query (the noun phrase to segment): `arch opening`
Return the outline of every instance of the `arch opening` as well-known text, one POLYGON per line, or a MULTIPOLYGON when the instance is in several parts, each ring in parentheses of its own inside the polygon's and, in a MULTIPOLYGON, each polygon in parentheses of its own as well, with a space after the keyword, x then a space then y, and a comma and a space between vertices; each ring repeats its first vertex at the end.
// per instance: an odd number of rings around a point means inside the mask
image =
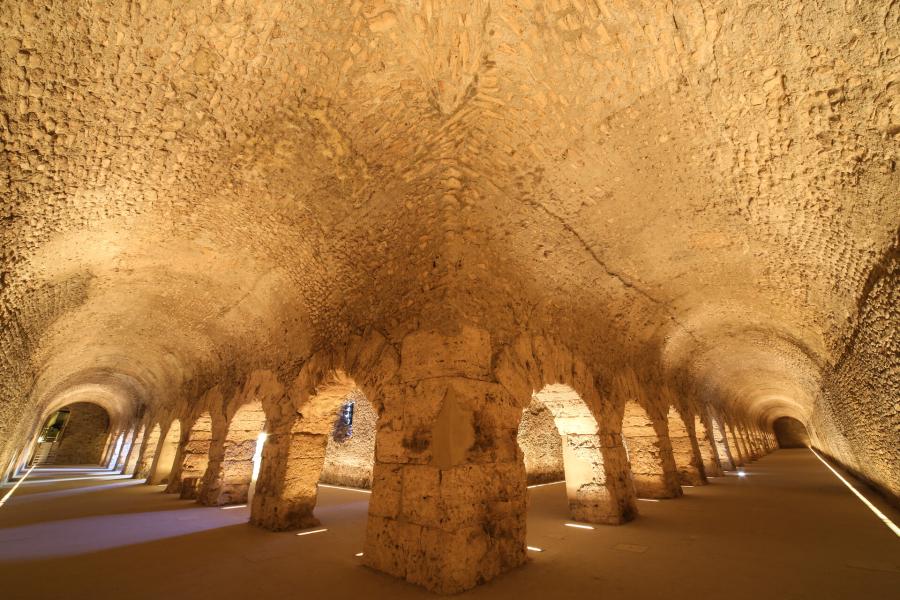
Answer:
POLYGON ((254 473, 258 473, 262 450, 267 438, 267 419, 261 402, 256 401, 245 404, 238 409, 230 420, 222 443, 213 445, 209 455, 209 462, 198 499, 202 504, 214 506, 246 503, 251 501, 255 485, 254 473))
POLYGON ((773 422, 773 428, 777 443, 779 448, 805 448, 810 446, 810 437, 807 429, 802 422, 792 417, 784 416, 777 419, 773 422))
POLYGON ((722 475, 722 468, 718 453, 717 446, 713 435, 700 413, 694 416, 694 428, 704 470, 707 478, 716 477, 722 475))
POLYGON ((181 447, 181 458, 177 469, 173 472, 166 490, 169 493, 180 493, 181 499, 193 499, 197 497, 199 484, 207 470, 213 435, 213 422, 210 413, 206 410, 192 424, 187 433, 186 439, 181 447))
POLYGON ((148 483, 155 485, 167 484, 175 467, 175 462, 178 456, 179 447, 181 435, 181 422, 176 418, 171 422, 165 435, 160 441, 154 468, 152 466, 152 472, 148 479, 148 483))
POLYGON ((597 523, 620 523, 623 519, 622 511, 607 489, 604 459, 597 421, 580 395, 567 385, 551 383, 532 396, 531 402, 523 413, 517 436, 518 445, 523 458, 529 483, 564 479, 569 513, 573 520, 597 523))
POLYGON ((143 445, 146 431, 146 425, 143 424, 138 427, 133 441, 122 471, 125 474, 134 474, 137 468, 143 445))
POLYGON ((692 435, 678 410, 674 406, 670 406, 667 417, 669 437, 678 474, 681 485, 703 485, 707 483, 705 474, 699 454, 699 448, 695 449, 695 442, 692 435))
POLYGON ((100 405, 90 402, 76 402, 62 407, 47 418, 39 434, 29 463, 35 465, 101 465, 110 440, 110 416, 107 410, 100 405))
POLYGON ((724 428, 721 423, 719 418, 714 415, 709 416, 712 429, 713 439, 716 447, 719 460, 723 470, 734 470, 735 464, 726 437, 724 428))
POLYGON ((661 442, 650 416, 644 408, 634 400, 629 400, 625 403, 623 415, 622 433, 633 481, 635 492, 638 497, 656 499, 677 497, 682 492, 677 481, 672 482, 670 477, 666 472, 662 450, 661 442))
POLYGON ((147 478, 149 484, 149 477, 155 456, 158 449, 161 436, 161 424, 157 423, 151 428, 144 441, 141 451, 136 470, 134 474, 135 478, 147 478))
MULTIPOLYGON (((320 521, 314 514, 318 496, 318 487, 326 465, 330 437, 334 437, 351 397, 359 404, 365 397, 353 380, 339 373, 334 382, 316 390, 316 394, 302 403, 297 412, 272 422, 263 448, 258 480, 252 498, 251 523, 270 530, 302 529, 319 525, 320 521)), ((362 472, 357 465, 348 469, 357 476, 362 472)), ((371 453, 366 460, 374 464, 374 443, 371 453)), ((339 470, 332 466, 332 473, 339 470)))

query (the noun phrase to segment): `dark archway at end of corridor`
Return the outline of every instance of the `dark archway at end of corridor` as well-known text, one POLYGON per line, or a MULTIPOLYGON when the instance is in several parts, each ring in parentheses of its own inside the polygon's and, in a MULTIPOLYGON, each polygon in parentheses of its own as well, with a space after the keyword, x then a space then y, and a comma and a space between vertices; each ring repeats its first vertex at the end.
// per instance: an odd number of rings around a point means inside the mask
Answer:
POLYGON ((809 447, 810 443, 809 433, 804 425, 797 419, 790 417, 780 417, 774 421, 773 426, 774 431, 778 444, 779 448, 802 448, 809 447))
POLYGON ((109 440, 110 426, 110 415, 104 408, 91 402, 77 402, 68 405, 50 415, 43 424, 30 463, 37 465, 100 465, 109 440))

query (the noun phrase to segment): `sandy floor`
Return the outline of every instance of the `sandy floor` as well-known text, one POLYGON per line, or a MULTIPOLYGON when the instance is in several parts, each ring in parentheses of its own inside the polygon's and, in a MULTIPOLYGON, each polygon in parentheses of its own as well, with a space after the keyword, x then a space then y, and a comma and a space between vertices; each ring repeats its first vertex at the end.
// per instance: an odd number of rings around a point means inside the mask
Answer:
MULTIPOLYGON (((641 518, 621 527, 597 526, 593 531, 566 527, 566 500, 562 484, 530 489, 529 544, 545 550, 531 553, 532 563, 462 596, 476 598, 599 598, 855 599, 900 599, 900 541, 807 450, 781 450, 747 467, 744 479, 733 475, 714 479, 709 486, 686 489, 682 500, 640 501, 641 518)), ((262 531, 246 524, 248 509, 204 508, 125 478, 110 477, 106 472, 35 472, 0 511, 0 597, 4 600, 47 599, 75 600, 138 599, 399 598, 434 597, 420 589, 365 568, 355 554, 361 552, 369 494, 359 491, 322 487, 317 514, 328 531, 306 536, 262 531), (80 475, 96 478, 71 481, 80 475)))

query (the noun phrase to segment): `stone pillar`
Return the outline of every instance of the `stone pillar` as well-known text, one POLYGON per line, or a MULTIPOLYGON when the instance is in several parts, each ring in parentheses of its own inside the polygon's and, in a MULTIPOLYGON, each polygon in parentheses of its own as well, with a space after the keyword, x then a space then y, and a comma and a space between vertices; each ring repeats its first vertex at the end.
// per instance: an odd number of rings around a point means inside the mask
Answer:
POLYGON ((227 428, 210 452, 210 459, 199 500, 202 504, 211 505, 237 504, 247 502, 249 496, 253 470, 253 461, 260 433, 264 431, 266 426, 266 418, 260 402, 254 402, 241 407, 232 418, 227 428))
POLYGON ((690 431, 675 406, 670 406, 667 417, 669 438, 680 484, 696 486, 707 484, 697 443, 693 440, 690 431))
POLYGON ((292 431, 291 423, 275 422, 263 450, 259 478, 253 500, 250 523, 275 531, 306 528, 318 525, 319 521, 313 514, 317 498, 317 485, 324 460, 327 438, 325 434, 292 431))
POLYGON ((726 438, 724 427, 720 425, 720 421, 715 417, 707 417, 712 427, 712 434, 720 463, 723 470, 735 470, 735 463, 726 438))
POLYGON ((158 423, 149 430, 145 437, 134 474, 134 478, 148 478, 155 460, 155 456, 157 452, 161 436, 161 428, 158 423))
POLYGON ((735 466, 741 466, 745 464, 745 458, 740 444, 738 438, 735 434, 735 430, 730 424, 723 424, 723 431, 727 431, 726 438, 735 466))
POLYGON ((696 439, 697 448, 703 462, 704 471, 707 477, 716 477, 722 475, 722 467, 718 456, 716 443, 707 424, 700 415, 696 415, 694 419, 694 428, 696 439))
POLYGON ((654 423, 646 410, 634 401, 627 401, 625 409, 622 431, 628 455, 631 472, 637 496, 645 498, 674 498, 682 495, 678 474, 667 433, 663 439, 659 432, 666 433, 665 423, 654 423))
POLYGON ((209 454, 212 441, 212 420, 209 413, 205 412, 197 418, 191 426, 186 439, 181 447, 180 465, 173 472, 166 490, 170 493, 179 493, 182 499, 196 499, 199 492, 199 485, 206 472, 209 461, 209 454))
MULTIPOLYGON (((376 457, 364 560, 371 567, 440 593, 459 593, 525 563, 526 474, 515 439, 522 408, 502 386, 492 381, 490 339, 486 332, 465 327, 460 334, 448 336, 427 332, 410 333, 403 341, 397 382, 383 388, 383 409, 376 440, 376 457)), ((572 440, 569 452, 578 453, 578 441, 572 440)))

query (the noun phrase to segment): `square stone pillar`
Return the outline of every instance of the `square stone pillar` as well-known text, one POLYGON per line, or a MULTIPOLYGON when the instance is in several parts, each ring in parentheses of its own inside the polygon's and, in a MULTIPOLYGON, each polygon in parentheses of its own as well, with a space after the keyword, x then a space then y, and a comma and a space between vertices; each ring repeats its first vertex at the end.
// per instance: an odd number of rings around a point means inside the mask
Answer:
POLYGON ((486 333, 466 328, 460 335, 445 337, 430 333, 413 334, 404 340, 399 381, 383 389, 383 409, 376 441, 376 460, 364 558, 367 565, 439 593, 455 593, 474 587, 526 562, 525 531, 526 507, 526 476, 515 439, 521 408, 502 386, 490 381, 490 342, 486 333))

